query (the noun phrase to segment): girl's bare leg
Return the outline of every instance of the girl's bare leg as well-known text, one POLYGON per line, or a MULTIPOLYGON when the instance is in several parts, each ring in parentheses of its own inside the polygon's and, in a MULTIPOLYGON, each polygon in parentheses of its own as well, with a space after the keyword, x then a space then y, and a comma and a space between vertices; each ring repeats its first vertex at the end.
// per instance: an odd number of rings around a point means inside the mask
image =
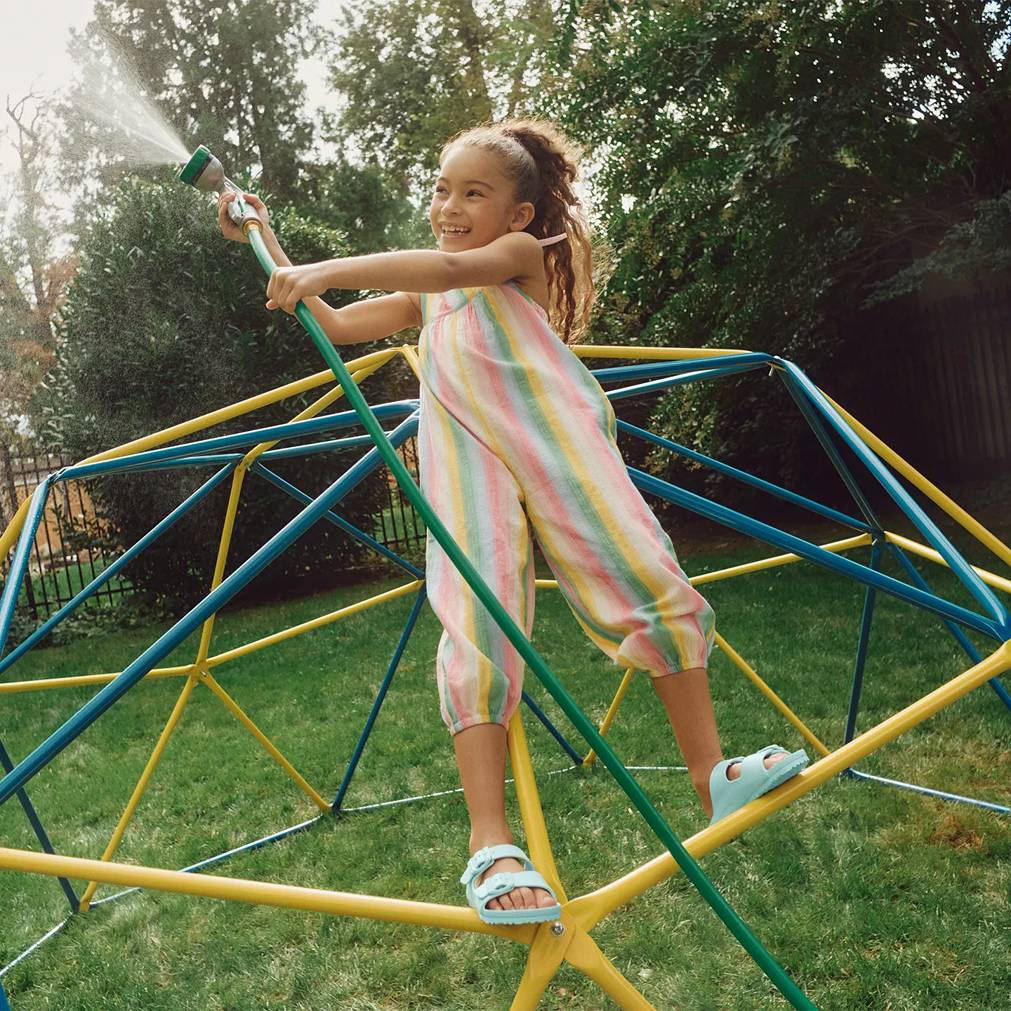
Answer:
MULTIPOLYGON (((713 768, 723 757, 714 715, 706 668, 694 668, 688 670, 653 678, 652 683, 663 705, 688 769, 690 777, 707 816, 712 817, 712 806, 709 788, 709 777, 713 768)), ((728 779, 733 780, 740 776, 738 762, 728 769, 728 779)), ((781 754, 767 758, 764 765, 768 768, 786 756, 781 754)))
MULTIPOLYGON (((484 847, 514 841, 506 820, 504 794, 506 743, 506 728, 498 724, 480 724, 469 727, 453 736, 453 743, 471 824, 470 854, 484 847)), ((489 909, 515 909, 552 906, 555 901, 544 889, 517 888, 487 903, 489 909)), ((504 858, 497 861, 478 879, 478 883, 493 874, 505 871, 518 872, 524 870, 516 859, 504 858)))

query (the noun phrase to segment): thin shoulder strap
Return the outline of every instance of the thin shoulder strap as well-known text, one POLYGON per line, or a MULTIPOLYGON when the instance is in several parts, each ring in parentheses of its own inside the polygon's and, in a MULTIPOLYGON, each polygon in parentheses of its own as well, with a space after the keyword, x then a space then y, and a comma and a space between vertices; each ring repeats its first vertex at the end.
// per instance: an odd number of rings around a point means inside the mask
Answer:
POLYGON ((537 240, 542 247, 556 243, 568 237, 566 231, 553 236, 537 240))

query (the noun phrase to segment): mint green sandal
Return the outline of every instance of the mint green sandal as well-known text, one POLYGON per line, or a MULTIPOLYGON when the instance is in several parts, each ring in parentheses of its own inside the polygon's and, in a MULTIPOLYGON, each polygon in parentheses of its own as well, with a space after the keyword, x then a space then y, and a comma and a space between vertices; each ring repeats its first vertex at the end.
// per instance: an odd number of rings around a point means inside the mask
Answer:
POLYGON ((710 773, 710 796, 713 808, 712 824, 727 816, 751 801, 780 785, 800 772, 810 761, 804 749, 789 753, 777 745, 771 745, 749 756, 741 756, 719 762, 710 773), (741 763, 740 776, 732 781, 727 779, 727 770, 733 763, 741 763), (787 754, 785 758, 767 769, 764 764, 766 758, 777 753, 787 754))
POLYGON ((554 892, 521 849, 511 844, 499 844, 478 850, 470 859, 459 883, 465 885, 468 903, 474 908, 483 922, 493 924, 520 924, 544 922, 557 919, 562 913, 554 892), (541 908, 511 909, 486 909, 489 901, 518 887, 543 888, 556 900, 555 905, 541 908), (497 860, 504 857, 512 857, 519 861, 525 869, 520 872, 498 872, 476 886, 473 882, 497 860))

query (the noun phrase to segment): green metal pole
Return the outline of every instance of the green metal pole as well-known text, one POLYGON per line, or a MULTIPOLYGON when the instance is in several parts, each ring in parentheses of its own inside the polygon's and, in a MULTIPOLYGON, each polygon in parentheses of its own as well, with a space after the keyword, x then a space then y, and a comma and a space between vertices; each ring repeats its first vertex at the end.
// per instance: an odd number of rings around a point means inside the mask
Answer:
MULTIPOLYGON (((806 1011, 817 1011, 816 1007, 790 978, 710 881, 699 865, 683 846, 637 782, 551 671, 481 577, 439 519, 401 461, 334 347, 306 305, 299 301, 294 313, 341 385, 350 406, 355 410, 402 490, 453 563, 510 641, 602 762, 695 887, 753 959, 794 1007, 806 1011)), ((259 262, 268 276, 277 268, 256 227, 248 229, 248 237, 259 262)))

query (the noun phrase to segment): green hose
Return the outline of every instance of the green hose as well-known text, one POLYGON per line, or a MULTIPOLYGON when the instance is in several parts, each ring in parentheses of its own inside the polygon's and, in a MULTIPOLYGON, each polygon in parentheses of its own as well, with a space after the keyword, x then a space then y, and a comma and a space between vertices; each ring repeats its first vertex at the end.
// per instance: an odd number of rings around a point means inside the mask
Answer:
MULTIPOLYGON (((404 494, 422 517, 427 527, 507 637, 599 758, 695 887, 753 959, 794 1007, 806 1011, 818 1010, 791 979, 718 891, 695 860, 683 846, 637 782, 558 680, 455 542, 413 480, 332 344, 304 302, 298 301, 294 312, 342 387, 348 402, 359 417, 404 494)), ((248 229, 248 238, 265 273, 271 276, 276 266, 257 227, 248 229)))

